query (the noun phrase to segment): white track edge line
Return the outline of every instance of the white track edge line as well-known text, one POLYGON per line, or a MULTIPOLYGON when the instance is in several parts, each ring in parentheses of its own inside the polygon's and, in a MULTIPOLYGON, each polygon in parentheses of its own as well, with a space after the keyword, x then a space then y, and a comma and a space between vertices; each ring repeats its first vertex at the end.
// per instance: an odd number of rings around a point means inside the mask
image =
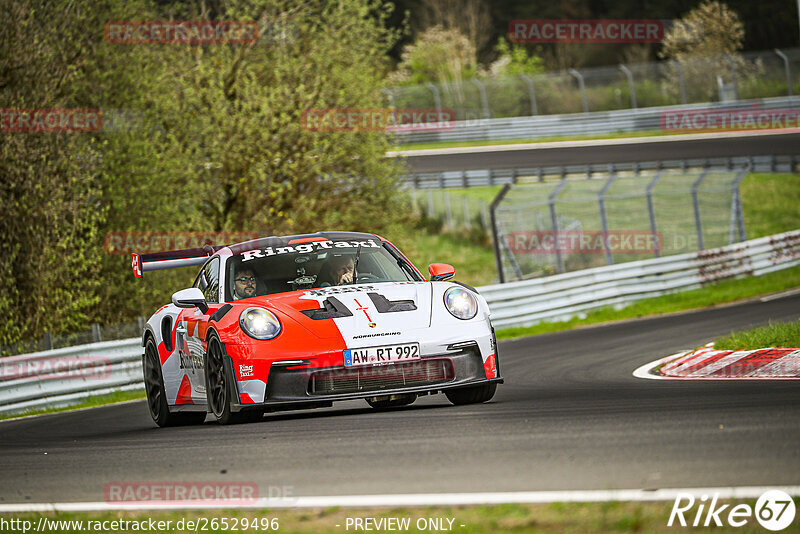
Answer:
POLYGON ((636 378, 658 380, 670 380, 674 378, 668 377, 656 374, 652 372, 658 366, 686 355, 693 351, 687 350, 644 364, 633 371, 632 375, 636 378))
POLYGON ((752 381, 800 381, 800 377, 775 377, 753 376, 731 377, 707 377, 699 376, 695 377, 687 376, 689 377, 666 376, 658 375, 652 372, 658 365, 683 356, 692 351, 684 351, 643 365, 634 370, 632 374, 635 378, 656 380, 687 381, 752 381))
POLYGON ((753 499, 770 490, 778 489, 791 495, 800 497, 800 486, 744 486, 740 487, 674 488, 648 490, 642 489, 539 491, 519 492, 361 495, 325 496, 313 496, 277 499, 264 498, 245 503, 239 502, 226 503, 222 501, 166 501, 154 503, 129 503, 81 502, 0 504, 0 513, 53 512, 79 512, 127 510, 131 511, 197 509, 247 509, 268 508, 275 509, 344 507, 353 508, 412 506, 449 506, 514 504, 543 504, 557 502, 595 502, 628 501, 641 502, 674 500, 679 494, 708 495, 716 494, 721 499, 753 499))
POLYGON ((591 139, 564 141, 547 141, 512 144, 494 145, 464 146, 432 149, 398 150, 387 151, 384 157, 392 157, 403 156, 407 157, 448 155, 525 150, 564 148, 582 148, 596 146, 608 146, 647 143, 674 142, 724 138, 745 138, 772 135, 787 135, 800 133, 800 128, 786 129, 756 130, 725 132, 681 134, 675 134, 659 136, 649 136, 603 139, 591 139))

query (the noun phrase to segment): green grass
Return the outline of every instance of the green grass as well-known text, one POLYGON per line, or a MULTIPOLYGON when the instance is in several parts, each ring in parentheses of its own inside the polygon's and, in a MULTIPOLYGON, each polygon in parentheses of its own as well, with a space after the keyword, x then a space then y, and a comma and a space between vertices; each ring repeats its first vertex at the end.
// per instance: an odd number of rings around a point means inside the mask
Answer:
POLYGON ((8 414, 0 415, 0 420, 14 419, 27 416, 76 410, 79 409, 100 406, 145 398, 145 393, 143 389, 141 390, 133 390, 119 391, 108 394, 92 396, 77 404, 63 407, 42 409, 30 410, 17 414, 8 414))
POLYGON ((484 285, 496 278, 496 269, 493 251, 490 246, 479 246, 466 237, 444 233, 440 234, 429 234, 420 230, 412 232, 413 235, 402 236, 394 242, 408 257, 427 278, 428 273, 427 266, 431 263, 447 263, 456 267, 456 279, 470 285, 484 285))
POLYGON ((566 330, 578 327, 618 320, 637 318, 708 307, 766 294, 785 290, 800 286, 800 266, 757 277, 751 277, 735 280, 727 280, 698 289, 676 293, 639 301, 619 310, 608 307, 589 312, 585 317, 562 322, 544 322, 528 327, 517 327, 497 330, 497 337, 501 339, 513 338, 566 330))
MULTIPOLYGON (((203 518, 209 532, 230 532, 234 530, 209 529, 210 520, 226 518, 231 526, 233 518, 266 521, 277 517, 279 528, 275 531, 302 534, 336 534, 362 531, 346 524, 348 518, 405 518, 409 519, 410 528, 401 532, 436 532, 436 530, 418 530, 415 525, 420 518, 440 519, 453 520, 451 532, 466 534, 567 533, 601 532, 606 533, 635 533, 644 532, 665 533, 687 530, 679 526, 667 527, 673 501, 653 502, 558 503, 544 504, 505 504, 489 506, 366 508, 333 508, 321 509, 186 511, 109 512, 25 514, 4 515, 4 519, 16 518, 31 521, 34 530, 41 515, 54 520, 112 521, 119 519, 130 521, 172 521, 171 528, 160 531, 175 532, 176 523, 184 519, 184 532, 195 531, 186 527, 186 521, 203 518)), ((713 531, 722 533, 733 532, 740 533, 765 532, 753 516, 743 527, 713 527, 713 531)), ((719 518, 725 525, 728 510, 740 502, 754 508, 755 500, 720 501, 719 505, 732 503, 719 518)), ((784 532, 800 532, 800 522, 794 521, 784 532)), ((685 516, 689 525, 698 509, 696 504, 685 516)), ((262 528, 256 530, 238 528, 239 532, 267 532, 262 528)), ((64 528, 58 532, 70 534, 80 530, 64 528)), ((22 533, 22 529, 6 531, 12 533, 22 533)), ((393 532, 376 529, 371 532, 393 532)))
POLYGON ((743 211, 748 239, 770 235, 800 228, 800 174, 787 174, 754 173, 747 176, 740 185, 743 211))
POLYGON ((690 132, 666 132, 658 130, 647 130, 649 131, 631 132, 618 132, 606 134, 592 135, 555 136, 521 139, 482 140, 464 141, 420 143, 397 144, 395 150, 402 151, 429 149, 500 145, 519 144, 559 141, 586 140, 630 138, 647 137, 671 135, 682 133, 692 133, 690 132))
POLYGON ((773 347, 782 348, 800 348, 800 321, 770 324, 764 327, 738 332, 733 332, 729 335, 720 338, 715 341, 715 348, 722 350, 750 350, 773 347))

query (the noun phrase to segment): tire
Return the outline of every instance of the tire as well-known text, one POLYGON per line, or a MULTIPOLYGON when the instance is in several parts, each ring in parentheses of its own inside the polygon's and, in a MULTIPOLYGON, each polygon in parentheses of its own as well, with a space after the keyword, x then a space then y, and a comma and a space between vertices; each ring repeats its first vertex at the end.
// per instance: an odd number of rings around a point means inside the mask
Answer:
POLYGON ((223 345, 217 336, 212 334, 208 341, 205 363, 205 372, 207 399, 209 409, 219 423, 224 425, 244 423, 257 421, 263 416, 263 412, 257 410, 253 411, 231 412, 231 403, 236 391, 231 372, 225 362, 225 353, 223 345))
POLYGON ((370 398, 365 399, 370 406, 375 409, 384 409, 409 405, 413 403, 418 398, 416 394, 410 393, 412 394, 404 394, 387 396, 370 398))
POLYGON ((155 423, 160 427, 179 426, 201 424, 205 421, 206 412, 192 412, 170 413, 165 391, 160 361, 154 339, 149 336, 145 346, 145 353, 143 357, 143 372, 148 408, 151 416, 155 423))
POLYGON ((494 396, 497 386, 497 382, 493 382, 474 386, 446 390, 445 395, 452 404, 457 405, 462 405, 487 402, 494 396))

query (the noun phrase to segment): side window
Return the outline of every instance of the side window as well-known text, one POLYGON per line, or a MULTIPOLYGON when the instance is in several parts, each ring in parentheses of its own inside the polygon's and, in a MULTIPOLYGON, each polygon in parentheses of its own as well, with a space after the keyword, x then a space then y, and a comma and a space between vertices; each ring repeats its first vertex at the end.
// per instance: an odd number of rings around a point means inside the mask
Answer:
POLYGON ((201 270, 195 282, 194 286, 202 290, 207 303, 215 303, 219 302, 219 259, 215 257, 211 261, 207 262, 201 270))

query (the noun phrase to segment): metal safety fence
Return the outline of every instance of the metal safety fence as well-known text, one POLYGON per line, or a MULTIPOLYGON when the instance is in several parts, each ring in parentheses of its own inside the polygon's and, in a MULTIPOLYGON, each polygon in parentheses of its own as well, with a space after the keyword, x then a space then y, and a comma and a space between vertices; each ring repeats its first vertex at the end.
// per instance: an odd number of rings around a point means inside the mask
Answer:
POLYGON ((559 181, 506 184, 490 207, 499 281, 519 280, 613 264, 713 248, 745 240, 746 234, 738 185, 750 169, 745 167, 736 170, 706 169, 693 171, 663 170, 638 173, 611 172, 601 178, 563 178, 559 181))
MULTIPOLYGON (((412 190, 480 187, 510 184, 521 182, 559 180, 566 177, 583 177, 590 179, 612 173, 630 172, 635 174, 666 169, 678 169, 685 172, 699 169, 716 168, 733 169, 749 165, 752 172, 795 172, 800 164, 800 154, 795 155, 781 155, 747 156, 720 158, 695 158, 676 160, 629 162, 589 165, 568 165, 537 167, 499 168, 419 173, 409 173, 403 177, 402 182, 405 187, 412 190)), ((412 193, 420 203, 425 198, 425 193, 418 191, 412 193)))
POLYGON ((397 108, 452 109, 457 120, 466 121, 499 118, 583 113, 731 101, 793 95, 800 81, 800 48, 692 58, 678 61, 652 62, 520 75, 512 77, 479 78, 449 82, 399 86, 383 89, 389 104, 397 108))
POLYGON ((800 265, 800 231, 794 231, 709 250, 593 268, 536 279, 481 287, 480 291, 489 304, 492 314, 492 321, 496 328, 527 326, 543 321, 555 321, 566 320, 588 311, 606 307, 622 307, 638 300, 680 291, 695 289, 718 281, 749 276, 757 276, 800 265))
POLYGON ((54 408, 76 404, 92 396, 134 389, 143 389, 142 354, 141 337, 81 345, 22 355, 0 358, 0 414, 14 413, 45 408, 54 408))
POLYGON ((650 131, 663 131, 691 133, 704 130, 696 124, 686 122, 684 118, 704 114, 710 116, 721 113, 730 115, 730 122, 736 128, 754 129, 767 127, 774 129, 799 127, 795 115, 788 120, 781 116, 772 117, 768 112, 783 112, 800 109, 800 97, 794 96, 751 99, 721 102, 602 111, 564 113, 551 115, 519 116, 504 118, 470 118, 457 121, 446 129, 399 132, 395 134, 395 141, 400 144, 415 143, 536 139, 550 137, 595 135, 650 131), (749 116, 759 112, 750 125, 734 112, 749 116), (679 116, 679 121, 667 120, 679 116), (768 124, 764 125, 764 119, 768 119, 768 124), (761 126, 755 119, 762 120, 761 126))
MULTIPOLYGON (((531 280, 486 286, 477 288, 489 303, 494 327, 501 328, 530 325, 541 321, 565 320, 587 311, 609 306, 621 307, 637 300, 695 288, 721 280, 749 276, 756 276, 800 265, 800 231, 793 231, 704 251, 600 267, 531 280)), ((90 396, 128 389, 143 389, 141 337, 131 339, 91 344, 0 359, 0 414, 18 413, 28 410, 74 404, 90 396)))

